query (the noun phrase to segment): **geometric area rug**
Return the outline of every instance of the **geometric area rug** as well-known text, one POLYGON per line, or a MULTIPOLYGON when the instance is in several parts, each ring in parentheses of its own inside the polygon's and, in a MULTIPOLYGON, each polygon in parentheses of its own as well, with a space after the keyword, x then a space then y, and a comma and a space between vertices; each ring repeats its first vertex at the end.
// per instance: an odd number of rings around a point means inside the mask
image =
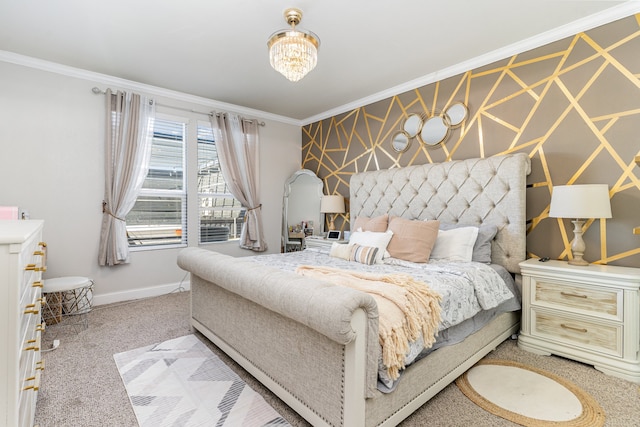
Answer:
POLYGON ((561 377, 546 371, 516 362, 496 359, 483 359, 456 380, 456 386, 473 402, 488 412, 523 426, 534 427, 602 427, 605 423, 605 413, 595 399, 576 385, 561 377))
POLYGON ((194 335, 188 335, 161 343, 113 355, 140 427, 177 426, 190 427, 194 426, 245 427, 280 427, 291 426, 262 397, 247 385, 194 335))

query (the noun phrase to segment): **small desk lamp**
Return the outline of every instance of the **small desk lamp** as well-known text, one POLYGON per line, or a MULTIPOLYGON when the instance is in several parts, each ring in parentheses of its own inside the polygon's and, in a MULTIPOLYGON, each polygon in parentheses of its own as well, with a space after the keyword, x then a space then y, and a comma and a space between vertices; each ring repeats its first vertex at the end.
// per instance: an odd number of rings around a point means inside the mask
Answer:
POLYGON ((335 230, 335 226, 334 221, 337 214, 341 213, 345 213, 345 206, 344 197, 340 195, 323 195, 321 200, 321 204, 320 209, 321 213, 331 214, 335 214, 330 217, 329 230, 335 230))
POLYGON ((560 218, 576 218, 572 222, 574 225, 574 238, 571 244, 573 259, 568 260, 568 264, 585 266, 590 264, 582 258, 586 248, 586 246, 582 236, 583 232, 584 218, 612 218, 608 187, 608 184, 587 184, 585 185, 575 185, 555 186, 553 189, 550 206, 549 217, 560 218))

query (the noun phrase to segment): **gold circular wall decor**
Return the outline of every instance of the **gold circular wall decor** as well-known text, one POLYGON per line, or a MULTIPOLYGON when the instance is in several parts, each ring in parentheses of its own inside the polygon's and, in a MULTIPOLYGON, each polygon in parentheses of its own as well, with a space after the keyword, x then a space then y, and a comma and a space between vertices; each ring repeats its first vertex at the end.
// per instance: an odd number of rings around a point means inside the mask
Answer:
POLYGON ((421 116, 417 113, 413 113, 408 115, 404 122, 403 127, 404 132, 406 132, 409 138, 416 137, 420 132, 422 128, 423 124, 423 120, 421 116))
POLYGON ((392 137, 391 142, 392 147, 395 151, 400 153, 405 151, 409 148, 411 141, 409 134, 405 131, 399 131, 394 133, 392 137))
POLYGON ((438 115, 434 115, 425 121, 420 132, 419 137, 422 143, 429 147, 434 147, 445 141, 449 135, 450 129, 442 116, 438 115))
POLYGON ((456 102, 447 108, 444 113, 445 120, 446 120, 450 128, 456 128, 462 125, 462 124, 466 119, 468 115, 468 108, 464 103, 460 102, 456 102))

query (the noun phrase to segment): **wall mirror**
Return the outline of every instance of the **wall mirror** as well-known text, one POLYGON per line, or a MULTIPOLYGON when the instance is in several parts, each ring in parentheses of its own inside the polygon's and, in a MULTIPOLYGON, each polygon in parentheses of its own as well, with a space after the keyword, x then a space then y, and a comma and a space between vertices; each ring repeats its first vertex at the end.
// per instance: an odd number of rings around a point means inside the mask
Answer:
POLYGON ((467 117, 468 113, 468 108, 461 102, 457 102, 448 107, 445 113, 445 117, 448 123, 449 127, 454 128, 461 126, 461 125, 467 117))
MULTIPOLYGON (((289 227, 300 228, 300 232, 304 235, 305 230, 302 230, 301 224, 305 222, 307 226, 307 233, 316 235, 321 234, 322 222, 322 215, 320 212, 320 205, 323 192, 323 183, 312 170, 302 169, 295 172, 285 183, 283 202, 282 237, 282 248, 286 251, 303 249, 304 239, 300 237, 290 238, 289 227)), ((296 233, 295 236, 301 236, 296 233)))
POLYGON ((391 145, 393 149, 397 152, 404 152, 409 148, 410 144, 410 138, 409 134, 405 131, 399 131, 392 135, 391 145))
POLYGON ((413 138, 419 134, 423 125, 423 119, 419 114, 413 113, 408 116, 405 121, 403 125, 403 129, 406 133, 409 138, 413 138))
POLYGON ((443 117, 438 115, 431 117, 424 122, 420 134, 420 140, 426 145, 432 147, 438 145, 447 139, 450 129, 443 117))

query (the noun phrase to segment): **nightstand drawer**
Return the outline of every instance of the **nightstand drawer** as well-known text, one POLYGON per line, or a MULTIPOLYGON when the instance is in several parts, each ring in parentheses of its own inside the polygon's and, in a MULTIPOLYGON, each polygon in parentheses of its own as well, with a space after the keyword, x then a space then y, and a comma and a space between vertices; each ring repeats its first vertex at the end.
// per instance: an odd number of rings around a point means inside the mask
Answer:
POLYGON ((554 339, 564 345, 570 345, 611 355, 622 357, 623 353, 622 343, 623 331, 622 325, 591 322, 587 320, 566 316, 556 313, 534 310, 532 312, 532 321, 531 336, 536 336, 554 339))
POLYGON ((533 293, 531 305, 553 307, 573 312, 578 312, 586 315, 621 321, 623 320, 623 291, 620 289, 611 289, 602 287, 598 289, 555 281, 543 280, 534 278, 532 289, 533 293))

